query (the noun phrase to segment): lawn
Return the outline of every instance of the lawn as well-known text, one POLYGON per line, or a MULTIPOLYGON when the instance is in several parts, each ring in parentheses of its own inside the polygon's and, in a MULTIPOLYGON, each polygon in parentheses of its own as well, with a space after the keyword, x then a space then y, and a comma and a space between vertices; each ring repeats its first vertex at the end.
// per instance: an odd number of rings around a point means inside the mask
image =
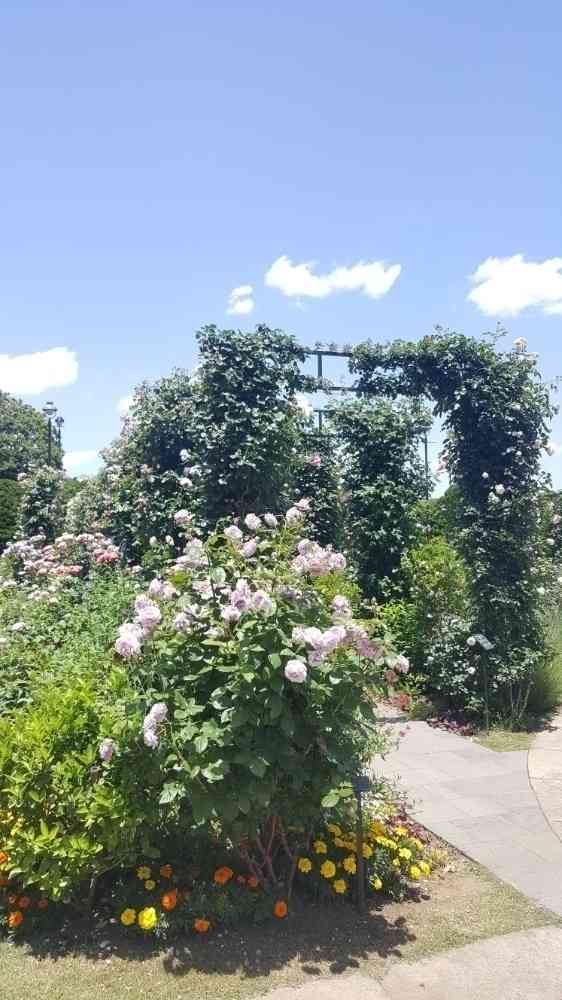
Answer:
POLYGON ((295 986, 317 976, 358 971, 375 978, 381 977, 388 961, 413 960, 486 937, 549 924, 562 925, 561 919, 542 909, 465 858, 456 855, 452 869, 434 877, 420 896, 401 903, 380 905, 362 921, 349 904, 304 908, 285 922, 232 932, 216 933, 204 939, 188 938, 162 950, 125 941, 116 927, 99 927, 94 931, 75 926, 62 938, 15 945, 0 944, 1 1000, 92 1000, 99 997, 114 1000, 147 995, 152 1000, 240 1000, 262 996, 277 986, 295 986))

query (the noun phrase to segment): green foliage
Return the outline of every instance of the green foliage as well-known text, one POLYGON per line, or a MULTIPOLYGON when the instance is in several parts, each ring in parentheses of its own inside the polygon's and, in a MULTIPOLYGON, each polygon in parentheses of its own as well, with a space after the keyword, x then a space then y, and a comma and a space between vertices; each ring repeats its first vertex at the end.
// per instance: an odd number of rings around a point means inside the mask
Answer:
POLYGON ((437 536, 428 541, 421 543, 403 557, 402 568, 412 610, 412 621, 407 624, 413 640, 413 645, 408 644, 408 652, 417 671, 423 671, 428 643, 436 629, 440 628, 442 620, 449 617, 469 618, 470 614, 469 592, 466 567, 462 558, 444 538, 437 536))
POLYGON ((512 715, 525 705, 530 682, 544 655, 544 632, 541 616, 541 593, 533 573, 542 550, 536 511, 541 484, 540 449, 548 447, 548 422, 553 412, 533 356, 517 351, 498 353, 492 343, 440 331, 417 342, 397 341, 387 345, 363 344, 355 350, 351 368, 359 373, 359 387, 362 391, 394 397, 404 394, 416 399, 424 395, 433 398, 437 415, 443 416, 447 437, 443 456, 452 480, 460 490, 461 523, 458 541, 471 572, 476 629, 488 636, 497 648, 489 663, 493 675, 490 686, 494 705, 512 715))
POLYGON ((203 514, 209 524, 214 525, 219 518, 230 515, 242 515, 251 511, 283 510, 294 493, 295 455, 302 449, 303 415, 295 401, 295 393, 304 387, 308 381, 301 375, 300 367, 305 355, 293 337, 260 324, 253 333, 219 329, 214 326, 204 327, 197 335, 201 358, 195 391, 197 418, 195 428, 194 454, 200 467, 203 514))
POLYGON ((426 425, 425 417, 418 407, 392 404, 383 400, 369 401, 362 400, 342 404, 330 410, 330 419, 344 448, 343 482, 348 546, 357 569, 359 581, 366 595, 381 600, 389 597, 398 588, 401 557, 415 533, 414 505, 425 494, 426 482, 417 447, 419 436, 426 425))
POLYGON ((10 479, 0 479, 0 552, 6 543, 12 540, 17 530, 19 510, 22 491, 20 485, 16 480, 10 479))
POLYGON ((309 535, 322 545, 342 546, 344 537, 344 515, 342 499, 341 479, 338 458, 334 451, 332 436, 325 434, 313 434, 308 432, 305 439, 308 449, 300 463, 296 463, 295 482, 295 494, 314 500, 309 523, 309 535))
MULTIPOLYGON (((33 468, 46 463, 48 455, 48 426, 46 418, 40 411, 0 390, 0 478, 15 479, 19 473, 28 472, 33 468)), ((62 454, 53 437, 52 460, 54 465, 60 467, 62 454)))
POLYGON ((23 490, 20 509, 20 525, 21 533, 26 537, 31 537, 35 535, 43 535, 51 542, 61 530, 64 520, 63 483, 65 474, 48 466, 43 466, 26 476, 22 482, 23 490))

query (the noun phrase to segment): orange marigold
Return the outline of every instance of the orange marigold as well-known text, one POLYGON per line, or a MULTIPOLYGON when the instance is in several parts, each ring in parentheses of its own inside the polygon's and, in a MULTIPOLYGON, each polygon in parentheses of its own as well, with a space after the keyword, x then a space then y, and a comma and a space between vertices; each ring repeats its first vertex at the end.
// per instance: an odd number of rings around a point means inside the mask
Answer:
POLYGON ((23 921, 24 917, 23 913, 19 910, 15 910, 9 914, 8 919, 8 924, 9 928, 14 929, 20 926, 23 921))
POLYGON ((171 878, 173 871, 171 864, 166 864, 161 866, 159 870, 160 875, 165 878, 171 878))
POLYGON ((5 851, 0 851, 0 868, 6 866, 8 862, 9 858, 5 851))
POLYGON ((234 872, 231 868, 227 866, 223 866, 215 871, 214 876, 214 881, 218 884, 223 885, 229 882, 233 876, 234 872))
POLYGON ((193 929, 199 933, 207 933, 210 927, 210 922, 203 918, 198 918, 194 920, 193 929))
POLYGON ((164 910, 169 911, 173 910, 176 907, 178 900, 177 890, 173 890, 163 894, 161 898, 161 903, 164 910))
POLYGON ((257 888, 259 883, 258 879, 255 875, 251 875, 247 880, 247 884, 249 888, 253 889, 257 888))
POLYGON ((17 903, 20 909, 23 910, 27 909, 31 905, 31 901, 30 897, 24 895, 20 897, 17 901, 17 903))
POLYGON ((276 917, 280 919, 286 917, 288 910, 287 903, 283 900, 278 900, 275 904, 273 912, 276 917))

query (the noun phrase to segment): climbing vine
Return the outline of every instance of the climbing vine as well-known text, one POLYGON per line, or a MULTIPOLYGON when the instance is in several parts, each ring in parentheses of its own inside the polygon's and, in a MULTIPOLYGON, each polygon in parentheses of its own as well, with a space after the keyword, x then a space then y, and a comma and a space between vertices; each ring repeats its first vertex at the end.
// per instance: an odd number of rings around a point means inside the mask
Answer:
POLYGON ((548 447, 548 424, 553 412, 547 389, 540 378, 535 359, 518 343, 512 351, 500 352, 492 341, 481 341, 440 330, 418 342, 396 341, 385 346, 366 342, 355 349, 350 368, 358 375, 357 387, 360 392, 388 396, 428 397, 433 401, 435 414, 443 418, 446 435, 443 460, 460 492, 461 528, 458 542, 471 572, 475 615, 474 630, 485 634, 495 646, 488 659, 490 698, 515 717, 523 713, 533 674, 544 654, 541 614, 544 591, 538 576, 541 545, 537 499, 541 486, 540 451, 548 447))

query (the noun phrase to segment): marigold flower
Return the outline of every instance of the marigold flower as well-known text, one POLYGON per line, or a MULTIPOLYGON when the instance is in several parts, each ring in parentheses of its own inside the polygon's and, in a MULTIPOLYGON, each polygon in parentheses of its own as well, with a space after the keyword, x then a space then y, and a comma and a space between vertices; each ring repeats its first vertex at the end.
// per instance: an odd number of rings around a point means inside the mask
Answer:
POLYGON ((222 866, 214 872, 214 882, 220 885, 225 885, 231 880, 234 875, 234 871, 230 867, 226 866, 222 866))
POLYGON ((144 881, 151 878, 151 870, 149 866, 144 865, 137 868, 137 876, 139 879, 144 881))
POLYGON ((363 856, 365 859, 369 859, 372 855, 373 851, 371 847, 367 844, 363 844, 362 851, 363 856))
POLYGON ((20 909, 24 910, 30 907, 31 903, 31 897, 23 895, 17 900, 17 904, 20 909))
POLYGON ((131 908, 126 908, 121 914, 120 919, 121 923, 125 926, 130 926, 134 924, 136 920, 137 916, 136 911, 131 908))
POLYGON ((400 859, 397 857, 395 857, 392 862, 392 863, 395 868, 399 868, 400 866, 400 859))
POLYGON ((328 824, 327 827, 328 832, 335 836, 340 837, 342 836, 342 831, 340 827, 336 824, 328 824))
POLYGON ((398 852, 398 856, 406 860, 410 860, 412 856, 412 852, 410 849, 406 848, 401 848, 398 852))
POLYGON ((409 875, 412 880, 419 880, 421 876, 421 872, 420 868, 416 865, 411 865, 409 871, 409 875))
POLYGON ((198 918, 194 920, 193 929, 199 933, 207 933, 210 927, 210 922, 206 919, 202 918, 198 918))
POLYGON ((327 854, 327 846, 325 842, 321 840, 316 840, 313 844, 313 849, 315 853, 320 854, 327 854))
POLYGON ((166 864, 161 866, 159 870, 160 875, 165 878, 171 878, 173 871, 171 864, 166 864))
POLYGON ((38 909, 42 910, 46 910, 47 909, 49 905, 49 901, 47 898, 43 897, 44 898, 39 899, 37 905, 38 909))
POLYGON ((354 856, 349 856, 343 860, 343 864, 344 870, 349 874, 355 874, 357 870, 356 860, 354 856))
POLYGON ((372 886, 375 891, 379 891, 382 889, 383 885, 382 880, 377 876, 375 876, 372 880, 371 882, 372 886))
POLYGON ((334 845, 339 848, 344 848, 345 846, 345 841, 340 837, 336 836, 335 838, 334 836, 334 845))
POLYGON ((141 928, 146 931, 152 930, 156 926, 158 919, 156 911, 154 907, 145 907, 138 913, 138 923, 141 928))
POLYGON ((259 884, 259 880, 258 879, 255 875, 251 875, 247 880, 247 884, 249 888, 253 889, 257 888, 259 884))
POLYGON ((280 900, 275 903, 274 910, 274 914, 277 918, 282 919, 287 915, 288 911, 287 903, 284 900, 280 900))
POLYGON ((7 865, 9 858, 7 853, 3 851, 0 851, 0 868, 4 867, 7 865))
POLYGON ((10 929, 14 929, 20 926, 23 921, 24 917, 23 913, 19 910, 15 910, 9 914, 8 919, 8 925, 10 929))
POLYGON ((419 839, 415 838, 414 837, 412 841, 417 850, 421 851, 423 848, 423 844, 419 839))
POLYGON ((394 828, 393 833, 396 836, 400 837, 404 837, 408 836, 408 832, 407 829, 401 826, 397 826, 399 827, 394 828))
POLYGON ((309 873, 312 869, 312 863, 309 858, 301 857, 298 861, 298 867, 299 871, 305 874, 309 873))
POLYGON ((176 907, 178 900, 177 890, 171 890, 171 891, 164 893, 161 898, 161 903, 164 910, 169 911, 173 910, 176 907))
POLYGON ((339 894, 344 894, 347 889, 347 882, 343 879, 338 879, 333 882, 333 887, 335 892, 339 894))
POLYGON ((144 884, 146 890, 151 891, 155 888, 156 884, 156 882, 152 879, 147 879, 144 884))
POLYGON ((324 878, 329 879, 333 878, 336 873, 336 866, 331 860, 327 860, 321 865, 320 872, 324 878))
POLYGON ((431 867, 427 862, 423 861, 419 861, 418 866, 423 875, 427 877, 431 874, 431 867))

